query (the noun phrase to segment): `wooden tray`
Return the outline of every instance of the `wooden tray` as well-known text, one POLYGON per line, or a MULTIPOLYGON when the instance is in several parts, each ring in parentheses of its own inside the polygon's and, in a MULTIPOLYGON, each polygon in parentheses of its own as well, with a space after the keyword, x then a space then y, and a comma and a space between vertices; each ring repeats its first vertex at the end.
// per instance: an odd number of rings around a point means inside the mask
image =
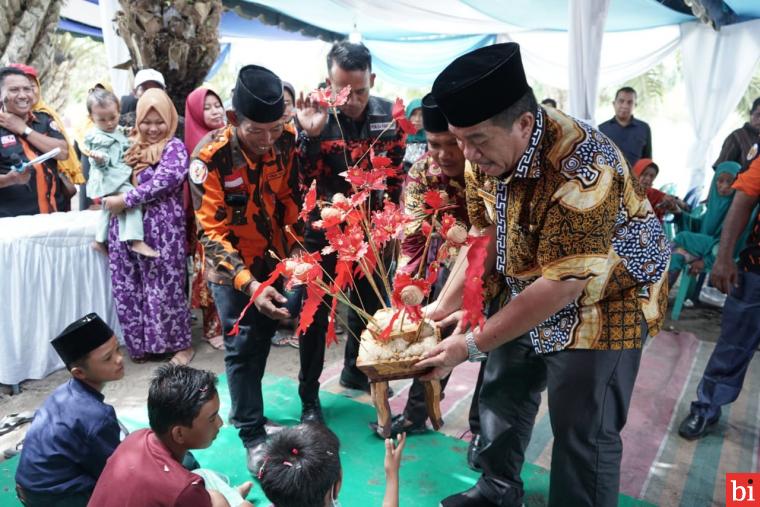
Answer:
POLYGON ((373 382, 385 381, 412 378, 417 377, 429 372, 433 368, 415 368, 412 366, 422 358, 420 357, 402 360, 365 362, 361 359, 357 359, 357 367, 373 382))

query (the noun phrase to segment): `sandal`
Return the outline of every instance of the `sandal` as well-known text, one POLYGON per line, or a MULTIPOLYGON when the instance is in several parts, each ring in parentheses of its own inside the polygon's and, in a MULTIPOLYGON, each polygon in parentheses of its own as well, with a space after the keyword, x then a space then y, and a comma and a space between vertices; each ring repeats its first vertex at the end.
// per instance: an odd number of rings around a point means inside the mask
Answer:
POLYGON ((169 363, 174 365, 181 366, 185 366, 189 364, 193 359, 195 355, 195 350, 191 347, 181 350, 175 353, 169 361, 169 363))
POLYGON ((225 350, 224 339, 223 335, 219 335, 209 338, 203 338, 206 343, 212 348, 216 350, 225 350))

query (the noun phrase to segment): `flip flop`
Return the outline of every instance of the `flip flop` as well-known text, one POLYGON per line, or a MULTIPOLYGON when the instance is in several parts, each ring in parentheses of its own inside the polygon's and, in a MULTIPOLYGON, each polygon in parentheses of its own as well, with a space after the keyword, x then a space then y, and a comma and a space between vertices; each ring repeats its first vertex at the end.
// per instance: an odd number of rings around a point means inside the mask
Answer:
POLYGON ((186 361, 177 357, 177 353, 181 352, 183 351, 179 351, 173 355, 169 362, 171 364, 179 366, 185 366, 190 364, 190 363, 193 359, 195 355, 195 350, 193 349, 188 360, 186 361))
POLYGON ((204 336, 203 340, 212 348, 216 350, 225 350, 224 339, 221 335, 218 338, 216 346, 213 341, 213 340, 218 337, 206 338, 204 336))
POLYGON ((23 424, 33 421, 34 415, 34 411, 28 411, 9 415, 8 415, 0 419, 0 435, 7 434, 23 424))

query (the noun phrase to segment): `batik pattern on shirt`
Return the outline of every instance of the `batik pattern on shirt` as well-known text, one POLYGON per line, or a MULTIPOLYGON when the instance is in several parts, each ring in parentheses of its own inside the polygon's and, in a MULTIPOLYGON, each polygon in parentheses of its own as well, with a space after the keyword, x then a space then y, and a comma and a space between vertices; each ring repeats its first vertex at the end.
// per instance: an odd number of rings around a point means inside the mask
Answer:
POLYGON ((589 349, 628 349, 640 347, 640 318, 643 313, 652 335, 659 331, 667 302, 667 284, 664 277, 669 257, 668 246, 661 228, 646 198, 633 183, 628 167, 618 149, 598 131, 557 111, 539 108, 531 145, 533 149, 510 175, 503 179, 484 175, 474 167, 466 172, 467 202, 472 223, 479 228, 498 225, 501 217, 505 240, 497 253, 504 258, 502 269, 511 297, 515 297, 539 277, 554 280, 584 279, 588 282, 581 296, 530 332, 537 353, 548 353, 568 348, 589 349), (498 210, 498 201, 503 202, 503 213, 498 210))

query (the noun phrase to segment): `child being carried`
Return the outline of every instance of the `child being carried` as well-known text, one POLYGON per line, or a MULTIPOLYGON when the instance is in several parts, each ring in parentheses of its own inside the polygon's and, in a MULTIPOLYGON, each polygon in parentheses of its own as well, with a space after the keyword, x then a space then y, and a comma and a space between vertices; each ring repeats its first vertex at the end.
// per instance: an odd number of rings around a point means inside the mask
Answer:
MULTIPOLYGON (((132 168, 123 162, 123 155, 129 147, 129 141, 119 124, 119 103, 117 98, 112 92, 100 87, 95 87, 90 91, 86 103, 89 115, 95 126, 86 135, 84 141, 85 154, 89 157, 90 163, 89 177, 86 186, 87 197, 94 199, 127 192, 135 187, 131 184, 132 168)), ((119 241, 125 241, 130 243, 131 250, 144 256, 154 258, 159 256, 158 252, 144 242, 143 219, 141 207, 133 207, 125 210, 117 215, 119 229, 119 241)), ((106 244, 111 213, 103 208, 97 227, 93 248, 107 255, 106 244)))

